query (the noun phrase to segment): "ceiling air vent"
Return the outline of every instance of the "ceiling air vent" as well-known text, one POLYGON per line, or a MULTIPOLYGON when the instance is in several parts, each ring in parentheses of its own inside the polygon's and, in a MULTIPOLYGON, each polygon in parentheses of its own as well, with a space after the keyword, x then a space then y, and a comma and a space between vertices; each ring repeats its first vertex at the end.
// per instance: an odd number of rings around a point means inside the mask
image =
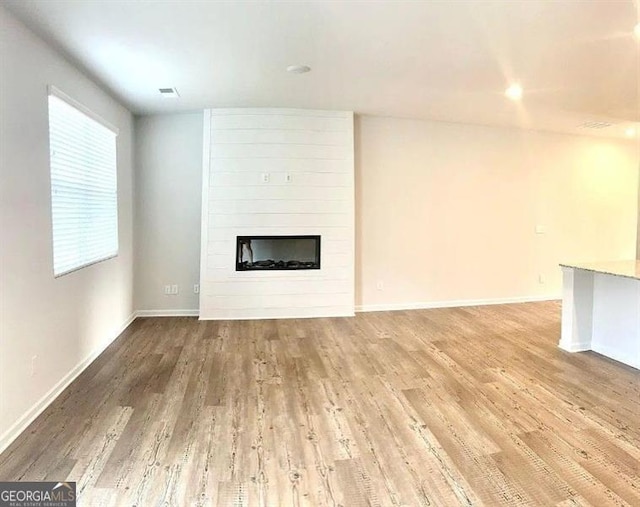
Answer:
POLYGON ((159 92, 162 97, 167 98, 178 98, 179 96, 178 92, 176 88, 159 88, 159 92))
POLYGON ((601 129, 606 128, 612 126, 612 124, 608 122, 602 121, 589 121, 580 125, 581 128, 594 129, 601 129))

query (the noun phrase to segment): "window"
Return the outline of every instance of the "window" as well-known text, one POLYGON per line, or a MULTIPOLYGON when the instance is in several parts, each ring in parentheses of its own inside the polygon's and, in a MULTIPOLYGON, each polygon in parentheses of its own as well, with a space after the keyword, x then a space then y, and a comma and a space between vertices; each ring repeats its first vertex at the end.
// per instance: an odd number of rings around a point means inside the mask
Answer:
POLYGON ((48 100, 49 106, 49 123, 54 275, 59 276, 100 261, 116 256, 118 252, 116 142, 117 130, 55 88, 50 87, 48 100))

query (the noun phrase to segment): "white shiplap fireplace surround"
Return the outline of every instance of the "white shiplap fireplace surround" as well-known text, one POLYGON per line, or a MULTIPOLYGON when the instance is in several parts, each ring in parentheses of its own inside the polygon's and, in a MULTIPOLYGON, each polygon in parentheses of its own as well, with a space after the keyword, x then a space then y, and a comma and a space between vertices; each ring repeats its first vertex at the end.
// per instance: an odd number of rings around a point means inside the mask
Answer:
POLYGON ((280 109, 211 109, 204 112, 204 136, 200 319, 245 319, 350 316, 354 315, 354 151, 353 112, 280 109), (300 236, 321 235, 321 269, 274 271, 236 271, 236 237, 241 236, 300 236))

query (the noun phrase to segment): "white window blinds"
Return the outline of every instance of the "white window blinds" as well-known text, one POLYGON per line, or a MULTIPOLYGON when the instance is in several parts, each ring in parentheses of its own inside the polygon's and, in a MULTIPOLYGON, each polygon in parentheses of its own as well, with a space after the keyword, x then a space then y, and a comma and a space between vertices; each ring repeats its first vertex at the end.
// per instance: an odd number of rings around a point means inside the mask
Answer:
POLYGON ((116 256, 118 251, 117 203, 116 132, 95 119, 90 112, 81 111, 82 106, 74 105, 61 94, 52 89, 49 95, 49 121, 54 275, 59 276, 82 267, 116 256))

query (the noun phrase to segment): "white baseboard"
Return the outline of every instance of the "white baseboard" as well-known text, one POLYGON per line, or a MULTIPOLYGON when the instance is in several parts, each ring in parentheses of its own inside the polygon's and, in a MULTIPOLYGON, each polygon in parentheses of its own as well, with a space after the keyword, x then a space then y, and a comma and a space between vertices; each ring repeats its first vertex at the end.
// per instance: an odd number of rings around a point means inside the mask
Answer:
POLYGON ((134 321, 137 316, 135 311, 120 327, 113 336, 78 364, 59 381, 21 417, 6 431, 0 437, 0 454, 4 451, 74 380, 134 321))
POLYGON ((199 309, 168 309, 166 310, 139 310, 135 313, 136 317, 170 317, 193 316, 199 316, 199 309))
POLYGON ((631 357, 623 352, 609 345, 605 344, 597 344, 595 347, 590 349, 599 354, 619 362, 637 369, 640 369, 640 359, 635 357, 631 357))
POLYGON ((341 313, 337 314, 333 313, 329 313, 323 314, 322 313, 315 315, 304 315, 306 316, 284 314, 276 316, 242 316, 220 317, 202 318, 203 321, 234 321, 257 320, 277 320, 300 319, 334 318, 343 317, 354 317, 356 313, 341 313))
POLYGON ((492 305, 546 301, 560 300, 560 296, 550 295, 543 296, 528 296, 505 298, 473 300, 456 300, 428 302, 402 303, 363 305, 356 306, 356 312, 371 312, 386 311, 409 310, 475 306, 492 305))
MULTIPOLYGON (((423 309, 491 305, 561 300, 561 296, 551 295, 542 296, 527 296, 507 298, 474 300, 459 300, 428 302, 402 303, 367 305, 355 305, 355 313, 366 312, 423 309)), ((266 316, 219 317, 203 319, 204 320, 258 320, 300 318, 328 318, 340 316, 350 317, 355 314, 344 314, 328 313, 309 316, 292 315, 285 314, 276 317, 266 316)), ((139 310, 135 312, 135 317, 164 317, 199 316, 199 309, 168 309, 166 310, 139 310)))
POLYGON ((559 348, 563 350, 571 353, 582 352, 591 350, 591 342, 572 343, 568 343, 570 344, 565 343, 561 340, 558 345, 559 348))

